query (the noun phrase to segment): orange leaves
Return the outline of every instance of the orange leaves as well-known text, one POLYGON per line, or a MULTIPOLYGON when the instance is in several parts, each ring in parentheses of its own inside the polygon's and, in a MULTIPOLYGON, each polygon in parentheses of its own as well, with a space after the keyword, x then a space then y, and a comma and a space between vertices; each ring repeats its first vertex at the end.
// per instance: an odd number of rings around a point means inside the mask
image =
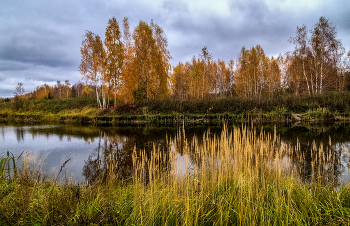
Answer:
POLYGON ((146 98, 146 99, 158 97, 165 97, 169 94, 168 87, 168 82, 170 65, 169 64, 170 55, 167 49, 167 39, 162 29, 152 21, 150 26, 146 22, 140 21, 139 25, 135 29, 133 33, 134 45, 134 57, 132 62, 134 76, 137 78, 138 82, 135 98, 146 98))
MULTIPOLYGON (((225 95, 229 95, 230 94, 230 90, 232 83, 232 75, 233 77, 232 71, 230 68, 230 66, 226 65, 225 61, 221 60, 218 60, 217 65, 216 87, 217 92, 221 98, 222 97, 225 95)), ((232 63, 231 67, 233 67, 233 62, 230 63, 232 63)))
POLYGON ((108 23, 105 34, 104 47, 99 36, 87 31, 85 34, 81 49, 82 61, 79 69, 86 81, 92 83, 96 88, 96 94, 99 107, 105 108, 104 102, 107 96, 112 96, 115 100, 118 98, 125 102, 132 102, 138 95, 137 99, 144 98, 158 98, 168 96, 169 92, 168 82, 170 65, 169 61, 171 57, 167 48, 167 40, 163 30, 156 24, 154 24, 152 20, 150 26, 145 22, 141 21, 134 31, 132 37, 129 28, 129 23, 126 17, 123 21, 123 43, 121 40, 122 34, 120 30, 119 25, 114 16, 108 23), (102 107, 99 101, 99 95, 100 91, 102 95, 102 107))
POLYGON ((52 95, 53 91, 53 87, 50 86, 46 84, 45 84, 41 86, 37 86, 33 92, 32 93, 32 98, 37 99, 43 99, 48 98, 50 92, 52 95))
POLYGON ((207 51, 206 46, 202 51, 201 59, 193 57, 191 62, 187 62, 186 64, 179 63, 173 70, 171 77, 171 89, 173 97, 181 99, 194 99, 206 97, 211 95, 228 96, 232 96, 233 79, 234 81, 233 61, 230 61, 228 65, 222 60, 214 61, 211 56, 207 51))
POLYGON ((184 64, 180 63, 177 66, 173 68, 173 72, 171 75, 171 80, 170 78, 171 84, 171 89, 173 97, 180 99, 186 99, 189 85, 189 81, 190 67, 189 63, 184 64))
POLYGON ((134 45, 132 41, 132 37, 130 32, 129 29, 129 22, 127 17, 126 16, 123 20, 123 32, 124 54, 124 58, 123 65, 121 73, 123 82, 123 86, 121 88, 121 97, 120 95, 121 100, 125 102, 126 103, 130 102, 129 103, 134 101, 133 96, 133 92, 137 89, 138 81, 137 77, 136 76, 133 72, 133 65, 134 49, 134 45))
POLYGON ((248 50, 242 48, 241 52, 238 58, 238 67, 236 73, 236 93, 241 96, 251 97, 255 97, 272 96, 274 92, 280 89, 281 85, 281 73, 279 67, 278 61, 272 58, 270 59, 265 55, 264 50, 258 45, 248 50))

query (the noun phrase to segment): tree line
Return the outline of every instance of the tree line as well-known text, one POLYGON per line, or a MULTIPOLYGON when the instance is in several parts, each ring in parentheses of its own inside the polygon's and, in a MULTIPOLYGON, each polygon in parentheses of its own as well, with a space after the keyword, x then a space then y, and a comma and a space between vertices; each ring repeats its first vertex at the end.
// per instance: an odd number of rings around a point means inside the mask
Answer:
POLYGON ((171 58, 168 48, 168 44, 166 34, 160 26, 152 21, 148 22, 140 21, 131 34, 128 18, 124 17, 121 27, 115 17, 109 19, 106 29, 104 40, 98 35, 90 31, 85 32, 80 50, 81 54, 81 61, 79 70, 82 75, 82 82, 71 85, 67 79, 63 84, 59 80, 53 87, 46 84, 37 87, 34 91, 25 95, 33 99, 81 97, 95 96, 98 108, 104 109, 113 103, 131 103, 145 99, 174 98, 183 100, 214 97, 230 97, 235 96, 269 98, 286 93, 298 95, 304 94, 311 95, 332 91, 339 91, 350 90, 350 74, 347 70, 350 64, 350 52, 346 54, 341 41, 337 39, 337 29, 325 17, 320 17, 319 21, 309 30, 305 25, 296 29, 295 36, 287 40, 295 46, 294 50, 275 57, 268 57, 261 46, 257 45, 249 49, 243 47, 239 53, 237 59, 226 62, 220 59, 214 60, 212 55, 205 46, 198 56, 185 63, 180 62, 175 66, 171 67, 169 62, 171 58))
POLYGON ((193 57, 191 61, 184 64, 180 63, 175 67, 170 75, 171 79, 171 89, 173 97, 184 99, 193 98, 200 98, 213 95, 223 97, 233 96, 256 97, 267 98, 284 93, 292 93, 297 95, 304 94, 312 95, 332 91, 339 91, 350 90, 350 76, 349 71, 350 59, 350 52, 345 55, 345 49, 340 40, 336 39, 337 33, 337 29, 326 18, 322 17, 309 31, 305 25, 301 27, 297 27, 295 37, 291 37, 288 41, 294 44, 295 50, 276 57, 268 57, 260 45, 248 49, 243 47, 239 53, 235 65, 232 60, 228 62, 220 60, 214 61, 205 46, 198 58, 193 57))
POLYGON ((169 83, 168 85, 170 66, 169 61, 171 57, 167 47, 168 45, 166 35, 160 26, 152 21, 149 24, 141 20, 131 35, 129 28, 128 18, 124 18, 122 23, 123 33, 123 39, 120 25, 114 17, 109 19, 105 34, 105 41, 101 40, 100 36, 90 31, 86 31, 82 42, 81 53, 82 58, 79 69, 85 82, 95 87, 95 94, 98 107, 104 109, 107 107, 106 98, 113 98, 116 106, 117 99, 124 102, 132 102, 136 100, 155 98, 163 98, 169 96, 169 83))

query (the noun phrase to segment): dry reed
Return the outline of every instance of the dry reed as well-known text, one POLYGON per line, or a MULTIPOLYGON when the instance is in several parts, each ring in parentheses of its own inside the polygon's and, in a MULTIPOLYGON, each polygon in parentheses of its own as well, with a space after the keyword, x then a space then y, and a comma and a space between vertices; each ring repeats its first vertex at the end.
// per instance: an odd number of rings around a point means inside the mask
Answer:
POLYGON ((194 138, 191 142, 187 141, 184 130, 180 130, 174 139, 168 139, 169 150, 162 150, 154 145, 151 152, 142 151, 141 153, 134 149, 133 154, 132 180, 122 182, 118 170, 118 158, 112 156, 106 168, 105 174, 95 183, 79 187, 79 199, 74 195, 72 187, 51 184, 56 201, 49 204, 50 200, 46 198, 48 185, 43 184, 28 188, 27 199, 19 197, 25 192, 18 187, 12 190, 1 189, 2 204, 0 210, 3 214, 0 218, 0 222, 16 223, 69 224, 74 225, 91 223, 105 225, 277 225, 302 225, 349 224, 350 204, 350 189, 348 185, 336 189, 332 183, 335 179, 331 176, 335 158, 329 151, 315 145, 312 150, 313 160, 313 170, 307 181, 300 177, 301 171, 298 161, 303 161, 304 155, 298 146, 293 148, 283 143, 277 135, 244 128, 234 128, 230 131, 225 125, 220 136, 214 136, 209 131, 203 135, 203 139, 194 138), (10 215, 10 210, 15 208, 15 204, 25 212, 10 215), (35 212, 30 204, 36 200, 35 212))

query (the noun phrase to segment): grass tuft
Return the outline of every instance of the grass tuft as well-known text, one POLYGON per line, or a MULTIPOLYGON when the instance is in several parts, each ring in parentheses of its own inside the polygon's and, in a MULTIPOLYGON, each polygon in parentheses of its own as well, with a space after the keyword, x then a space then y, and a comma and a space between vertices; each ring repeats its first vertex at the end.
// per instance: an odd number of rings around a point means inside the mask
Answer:
MULTIPOLYGON (((54 224, 75 225, 245 225, 341 225, 350 224, 350 185, 344 185, 337 188, 332 177, 324 175, 333 173, 326 170, 325 166, 333 163, 334 159, 326 154, 326 150, 320 149, 313 150, 317 156, 313 172, 306 181, 299 177, 299 166, 290 160, 292 155, 294 159, 304 158, 297 144, 295 149, 281 143, 280 138, 274 133, 257 132, 254 130, 234 128, 231 132, 225 126, 219 136, 206 133, 200 143, 196 137, 190 142, 185 139, 184 130, 179 130, 176 138, 167 141, 171 150, 159 150, 154 147, 151 153, 145 151, 138 153, 135 148, 132 155, 133 164, 131 178, 125 179, 120 175, 118 158, 111 156, 107 163, 106 169, 97 179, 86 184, 56 184, 54 179, 44 181, 32 178, 23 163, 22 171, 14 166, 11 172, 19 171, 16 177, 2 176, 0 191, 1 202, 0 209, 0 225, 54 224)), ((1 166, 16 159, 13 157, 2 156, 1 166)), ((3 175, 8 175, 8 171, 2 171, 3 175)))

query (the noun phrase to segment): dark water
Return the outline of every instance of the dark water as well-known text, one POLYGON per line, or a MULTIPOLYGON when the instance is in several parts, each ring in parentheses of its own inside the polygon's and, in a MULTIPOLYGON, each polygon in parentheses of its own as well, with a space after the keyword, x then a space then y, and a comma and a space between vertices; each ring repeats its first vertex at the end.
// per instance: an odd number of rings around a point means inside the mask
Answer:
MULTIPOLYGON (((103 127, 68 125, 16 125, 0 124, 0 153, 4 154, 8 151, 17 156, 24 152, 25 162, 34 170, 39 170, 48 177, 55 177, 58 173, 63 162, 70 159, 60 176, 64 176, 75 182, 90 180, 94 180, 104 168, 107 160, 111 155, 119 159, 121 171, 127 176, 131 173, 133 149, 150 151, 154 148, 166 151, 170 151, 171 145, 167 140, 174 138, 180 128, 170 127, 103 127)), ((304 160, 293 159, 293 163, 300 169, 300 177, 307 178, 312 172, 312 148, 314 140, 317 147, 323 146, 326 151, 336 159, 335 164, 328 166, 338 182, 348 182, 350 178, 348 169, 350 152, 350 125, 343 124, 333 125, 275 125, 254 125, 255 130, 274 133, 275 127, 277 133, 281 138, 281 144, 295 146, 299 140, 301 150, 304 154, 304 160)), ((186 140, 190 141, 196 136, 200 141, 204 133, 210 129, 211 134, 220 134, 223 127, 215 127, 198 126, 194 127, 185 127, 186 140)), ((189 156, 184 156, 180 150, 177 154, 177 161, 189 156)))

